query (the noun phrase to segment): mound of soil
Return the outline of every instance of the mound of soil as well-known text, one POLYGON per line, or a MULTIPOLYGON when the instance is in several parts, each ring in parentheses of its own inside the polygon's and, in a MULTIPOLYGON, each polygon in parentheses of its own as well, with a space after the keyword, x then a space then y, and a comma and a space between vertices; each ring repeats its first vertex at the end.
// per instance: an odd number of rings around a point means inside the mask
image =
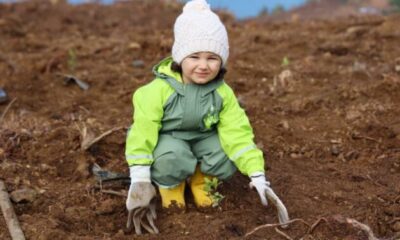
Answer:
MULTIPOLYGON (((10 100, 0 106, 0 178, 5 181, 9 192, 28 188, 38 193, 29 200, 13 204, 27 239, 242 239, 257 226, 278 222, 275 209, 262 207, 256 192, 249 189, 247 177, 238 174, 219 188, 225 198, 218 208, 202 211, 195 208, 188 192, 188 207, 185 213, 172 213, 162 210, 159 198, 157 203, 158 215, 156 222, 161 232, 159 236, 126 234, 122 231, 127 217, 124 197, 100 192, 90 169, 94 163, 112 171, 128 173, 124 157, 125 130, 132 122, 131 96, 134 90, 152 80, 151 67, 170 53, 172 42, 172 25, 182 6, 172 1, 145 1, 123 2, 108 6, 93 4, 73 6, 60 2, 29 1, 16 4, 0 4, 0 86, 7 91, 10 100), (110 129, 116 130, 85 150, 81 150, 82 134, 85 128, 88 136, 97 136, 110 129), (91 86, 86 92, 73 83, 65 84, 62 74, 75 76, 91 86)), ((294 239, 367 239, 367 232, 347 223, 345 218, 351 218, 369 226, 377 237, 397 239, 400 235, 400 44, 399 16, 375 16, 296 22, 236 21, 230 14, 220 13, 229 31, 231 48, 226 81, 233 87, 249 116, 256 135, 256 142, 265 154, 267 173, 274 189, 285 204, 291 217, 303 219, 292 223, 288 229, 260 228, 245 239, 286 239, 279 230, 294 239)), ((105 184, 103 188, 116 191, 126 191, 128 186, 120 184, 105 184)), ((2 217, 0 223, 0 239, 11 239, 2 217)))

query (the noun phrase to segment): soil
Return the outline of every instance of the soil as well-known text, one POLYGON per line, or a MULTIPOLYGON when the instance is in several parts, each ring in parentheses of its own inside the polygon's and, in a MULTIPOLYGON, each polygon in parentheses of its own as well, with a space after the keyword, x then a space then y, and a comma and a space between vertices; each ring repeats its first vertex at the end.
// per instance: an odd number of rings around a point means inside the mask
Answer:
MULTIPOLYGON (((131 97, 134 90, 152 80, 151 67, 170 53, 172 42, 172 25, 182 6, 172 1, 145 1, 123 2, 109 6, 93 4, 73 6, 61 2, 28 1, 16 4, 0 4, 0 86, 9 94, 9 102, 0 105, 3 115, 0 119, 0 178, 5 181, 9 193, 25 187, 37 191, 35 200, 13 204, 27 239, 242 239, 257 226, 278 222, 274 206, 262 207, 256 192, 248 188, 248 178, 238 173, 218 190, 226 197, 218 208, 197 210, 188 192, 188 207, 184 213, 162 211, 159 198, 157 203, 159 235, 146 234, 139 236, 122 232, 127 216, 124 197, 99 192, 90 169, 95 162, 105 169, 123 173, 129 172, 124 157, 125 130, 131 124, 132 108, 131 97), (110 129, 118 128, 85 151, 81 150, 81 131, 86 127, 89 134, 97 136, 110 129), (59 74, 70 74, 91 85, 86 92, 73 83, 65 85, 59 74)), ((255 132, 257 145, 264 151, 268 176, 275 191, 285 204, 292 219, 299 218, 303 220, 292 223, 289 228, 279 230, 294 239, 368 239, 367 233, 345 222, 345 218, 354 219, 370 227, 375 236, 384 239, 399 239, 400 235, 400 44, 399 15, 351 17, 329 20, 267 22, 254 20, 239 22, 227 13, 219 13, 228 28, 231 48, 226 82, 232 86, 248 114, 255 132)), ((245 239, 287 239, 273 227, 265 227, 249 235, 245 239)), ((0 239, 10 239, 3 217, 0 221, 0 239)), ((127 191, 127 185, 105 184, 103 188, 116 191, 127 191)))
POLYGON ((270 15, 266 14, 262 14, 258 17, 259 20, 264 19, 268 21, 279 21, 287 19, 295 20, 320 19, 329 19, 334 20, 335 18, 342 17, 362 15, 362 12, 369 12, 369 14, 380 14, 392 12, 397 10, 390 4, 389 0, 365 0, 361 1, 357 0, 309 0, 304 4, 288 11, 279 12, 274 12, 270 15))

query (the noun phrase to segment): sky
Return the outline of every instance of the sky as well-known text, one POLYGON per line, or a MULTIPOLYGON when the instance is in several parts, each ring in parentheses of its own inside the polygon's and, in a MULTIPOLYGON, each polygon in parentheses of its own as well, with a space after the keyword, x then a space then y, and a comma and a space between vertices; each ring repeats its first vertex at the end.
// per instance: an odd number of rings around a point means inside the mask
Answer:
MULTIPOLYGON (((289 9, 300 5, 306 2, 306 0, 207 0, 211 7, 215 9, 219 8, 226 9, 233 13, 236 17, 240 19, 257 16, 262 9, 266 7, 269 11, 273 10, 277 6, 281 6, 285 9, 289 9)), ((80 3, 88 0, 69 0, 70 3, 80 3)), ((101 0, 104 4, 109 4, 113 2, 113 0, 101 0)), ((180 0, 184 2, 184 0, 180 0)))
POLYGON ((257 16, 260 12, 265 7, 270 11, 277 7, 277 6, 281 6, 285 9, 289 9, 300 5, 306 2, 306 0, 208 0, 208 2, 212 8, 221 8, 226 9, 234 13, 236 17, 241 19, 244 18, 257 16))

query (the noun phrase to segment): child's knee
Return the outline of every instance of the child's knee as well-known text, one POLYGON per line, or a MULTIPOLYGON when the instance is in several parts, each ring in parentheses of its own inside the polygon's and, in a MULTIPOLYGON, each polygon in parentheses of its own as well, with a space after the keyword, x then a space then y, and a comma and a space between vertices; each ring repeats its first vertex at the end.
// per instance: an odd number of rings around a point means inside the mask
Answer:
POLYGON ((227 158, 223 160, 222 160, 217 164, 213 164, 211 165, 203 162, 201 165, 201 171, 206 174, 212 176, 216 177, 220 180, 225 181, 230 179, 234 174, 237 170, 237 169, 233 162, 227 158))
POLYGON ((151 168, 151 176, 153 181, 157 184, 161 186, 172 186, 177 185, 193 174, 196 166, 196 159, 187 159, 177 158, 175 154, 165 154, 155 160, 151 168))

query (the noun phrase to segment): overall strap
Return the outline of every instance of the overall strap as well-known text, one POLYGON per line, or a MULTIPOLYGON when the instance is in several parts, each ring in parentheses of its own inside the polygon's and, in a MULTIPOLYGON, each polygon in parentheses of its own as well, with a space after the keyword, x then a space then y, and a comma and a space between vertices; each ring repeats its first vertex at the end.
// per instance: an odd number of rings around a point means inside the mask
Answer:
POLYGON ((179 94, 182 95, 184 95, 184 88, 183 84, 179 82, 173 78, 169 77, 165 75, 165 77, 161 78, 165 81, 179 94))
POLYGON ((211 92, 215 90, 224 83, 223 79, 216 79, 212 81, 203 86, 202 87, 203 91, 202 89, 202 96, 204 96, 211 92))

